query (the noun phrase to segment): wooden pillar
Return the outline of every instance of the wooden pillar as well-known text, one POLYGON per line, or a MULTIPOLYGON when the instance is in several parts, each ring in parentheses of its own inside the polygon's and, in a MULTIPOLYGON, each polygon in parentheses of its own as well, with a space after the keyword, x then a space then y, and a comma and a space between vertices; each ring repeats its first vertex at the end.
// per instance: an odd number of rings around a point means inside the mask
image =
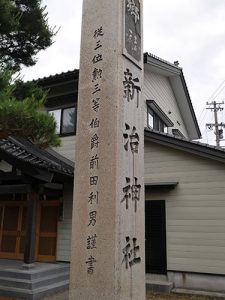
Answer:
POLYGON ((36 234, 36 228, 37 210, 37 206, 39 198, 39 195, 35 192, 33 191, 28 194, 28 208, 27 212, 26 233, 25 245, 24 254, 24 262, 25 266, 33 264, 35 261, 35 254, 36 234))

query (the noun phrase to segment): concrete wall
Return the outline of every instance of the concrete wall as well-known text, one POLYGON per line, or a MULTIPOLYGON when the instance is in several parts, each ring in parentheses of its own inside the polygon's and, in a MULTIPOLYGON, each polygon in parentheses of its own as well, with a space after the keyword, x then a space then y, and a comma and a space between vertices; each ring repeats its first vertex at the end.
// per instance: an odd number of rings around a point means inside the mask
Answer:
MULTIPOLYGON (((206 291, 212 293, 217 293, 217 297, 220 296, 224 296, 225 290, 225 276, 220 275, 206 274, 195 273, 177 272, 168 272, 168 280, 173 283, 176 292, 179 289, 191 290, 200 291, 206 291), (223 295, 218 295, 218 293, 223 293, 223 295)), ((215 295, 216 294, 211 294, 211 296, 215 295)), ((218 298, 220 299, 224 299, 224 297, 222 298, 218 298)))
POLYGON ((225 274, 225 183, 225 165, 219 162, 204 158, 167 147, 148 142, 145 142, 145 182, 154 182, 178 181, 179 185, 174 190, 168 191, 151 192, 146 194, 146 200, 165 200, 166 204, 167 248, 167 270, 219 274, 225 274))
POLYGON ((169 128, 169 132, 170 134, 172 129, 178 129, 184 136, 188 137, 187 131, 179 109, 177 104, 177 100, 173 92, 169 79, 165 76, 161 75, 151 72, 145 71, 144 76, 144 88, 143 99, 145 103, 144 105, 145 121, 145 125, 147 128, 147 109, 146 100, 154 100, 174 124, 174 126, 169 128), (170 110, 171 114, 167 114, 170 110), (179 122, 180 126, 177 122, 179 122))

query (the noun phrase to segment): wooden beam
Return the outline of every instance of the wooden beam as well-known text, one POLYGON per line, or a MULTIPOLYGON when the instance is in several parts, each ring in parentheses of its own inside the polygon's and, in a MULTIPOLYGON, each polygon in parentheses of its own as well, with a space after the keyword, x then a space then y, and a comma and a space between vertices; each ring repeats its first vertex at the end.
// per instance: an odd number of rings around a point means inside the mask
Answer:
POLYGON ((48 189, 60 191, 63 190, 63 184, 53 183, 46 183, 44 184, 39 184, 39 190, 44 189, 48 189))
POLYGON ((151 183, 145 183, 145 190, 152 190, 173 189, 180 183, 178 182, 153 182, 151 183))
POLYGON ((15 185, 15 184, 13 185, 0 185, 0 195, 11 194, 23 194, 27 193, 31 191, 31 186, 28 184, 19 184, 15 185))
POLYGON ((38 192, 40 196, 44 194, 48 196, 50 196, 61 197, 63 194, 63 184, 51 183, 48 183, 44 184, 39 184, 38 192))
POLYGON ((29 265, 34 263, 35 261, 35 254, 36 234, 36 230, 37 210, 39 198, 38 194, 34 192, 30 192, 28 195, 28 208, 27 212, 26 233, 25 243, 24 260, 24 264, 25 264, 29 265))

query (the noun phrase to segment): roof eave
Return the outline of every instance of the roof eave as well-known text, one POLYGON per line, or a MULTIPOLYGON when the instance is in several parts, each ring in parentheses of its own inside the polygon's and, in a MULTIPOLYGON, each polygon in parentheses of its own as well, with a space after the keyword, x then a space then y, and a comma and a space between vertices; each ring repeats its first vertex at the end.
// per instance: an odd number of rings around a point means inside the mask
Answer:
POLYGON ((201 133, 197 120, 192 103, 186 83, 182 70, 181 71, 179 77, 177 76, 173 76, 169 77, 170 82, 174 92, 176 99, 180 99, 177 102, 178 106, 182 114, 182 117, 188 132, 190 140, 191 139, 200 139, 201 137, 201 133))
POLYGON ((51 75, 47 77, 39 78, 33 81, 37 83, 38 86, 44 87, 57 84, 57 83, 61 83, 63 81, 71 81, 78 80, 79 76, 79 70, 77 69, 74 70, 66 72, 63 72, 59 74, 51 75))
POLYGON ((145 141, 149 141, 176 149, 195 154, 199 156, 218 161, 225 163, 225 151, 220 148, 211 146, 210 145, 202 144, 198 142, 193 142, 186 139, 182 138, 175 137, 170 135, 157 132, 156 131, 145 128, 144 137, 145 137, 145 141))
POLYGON ((189 93, 183 73, 182 68, 176 66, 149 53, 144 53, 144 62, 146 66, 151 66, 151 71, 161 74, 168 77, 170 81, 172 88, 173 88, 176 99, 180 99, 180 101, 177 101, 179 108, 181 111, 190 139, 201 139, 201 134, 191 100, 189 93))
POLYGON ((41 174, 42 170, 48 172, 52 174, 51 176, 57 175, 70 178, 73 177, 74 169, 71 161, 70 165, 67 160, 63 159, 58 155, 54 155, 54 152, 48 152, 31 143, 31 142, 21 137, 10 136, 6 139, 0 139, 0 151, 1 157, 9 163, 20 165, 20 167, 26 170, 28 165, 33 170, 38 169, 40 171, 36 172, 41 174))

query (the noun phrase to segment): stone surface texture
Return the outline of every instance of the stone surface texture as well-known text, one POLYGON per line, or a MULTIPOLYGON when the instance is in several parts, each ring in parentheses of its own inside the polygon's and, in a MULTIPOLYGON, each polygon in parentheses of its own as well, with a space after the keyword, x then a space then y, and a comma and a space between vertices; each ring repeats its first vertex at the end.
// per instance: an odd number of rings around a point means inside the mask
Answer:
MULTIPOLYGON (((128 4, 139 4, 139 12, 142 19, 142 1, 114 0, 83 0, 83 14, 79 86, 78 113, 75 159, 75 186, 74 191, 72 245, 70 284, 70 299, 85 300, 93 299, 104 300, 142 300, 146 298, 145 281, 145 254, 144 185, 143 162, 144 149, 143 103, 140 91, 143 87, 143 70, 123 55, 124 27, 124 13, 128 4), (99 164, 90 167, 91 159, 97 155, 99 164), (132 88, 129 95, 128 87, 132 88), (141 89, 134 88, 135 84, 141 89)), ((138 66, 142 66, 141 60, 138 66)))

